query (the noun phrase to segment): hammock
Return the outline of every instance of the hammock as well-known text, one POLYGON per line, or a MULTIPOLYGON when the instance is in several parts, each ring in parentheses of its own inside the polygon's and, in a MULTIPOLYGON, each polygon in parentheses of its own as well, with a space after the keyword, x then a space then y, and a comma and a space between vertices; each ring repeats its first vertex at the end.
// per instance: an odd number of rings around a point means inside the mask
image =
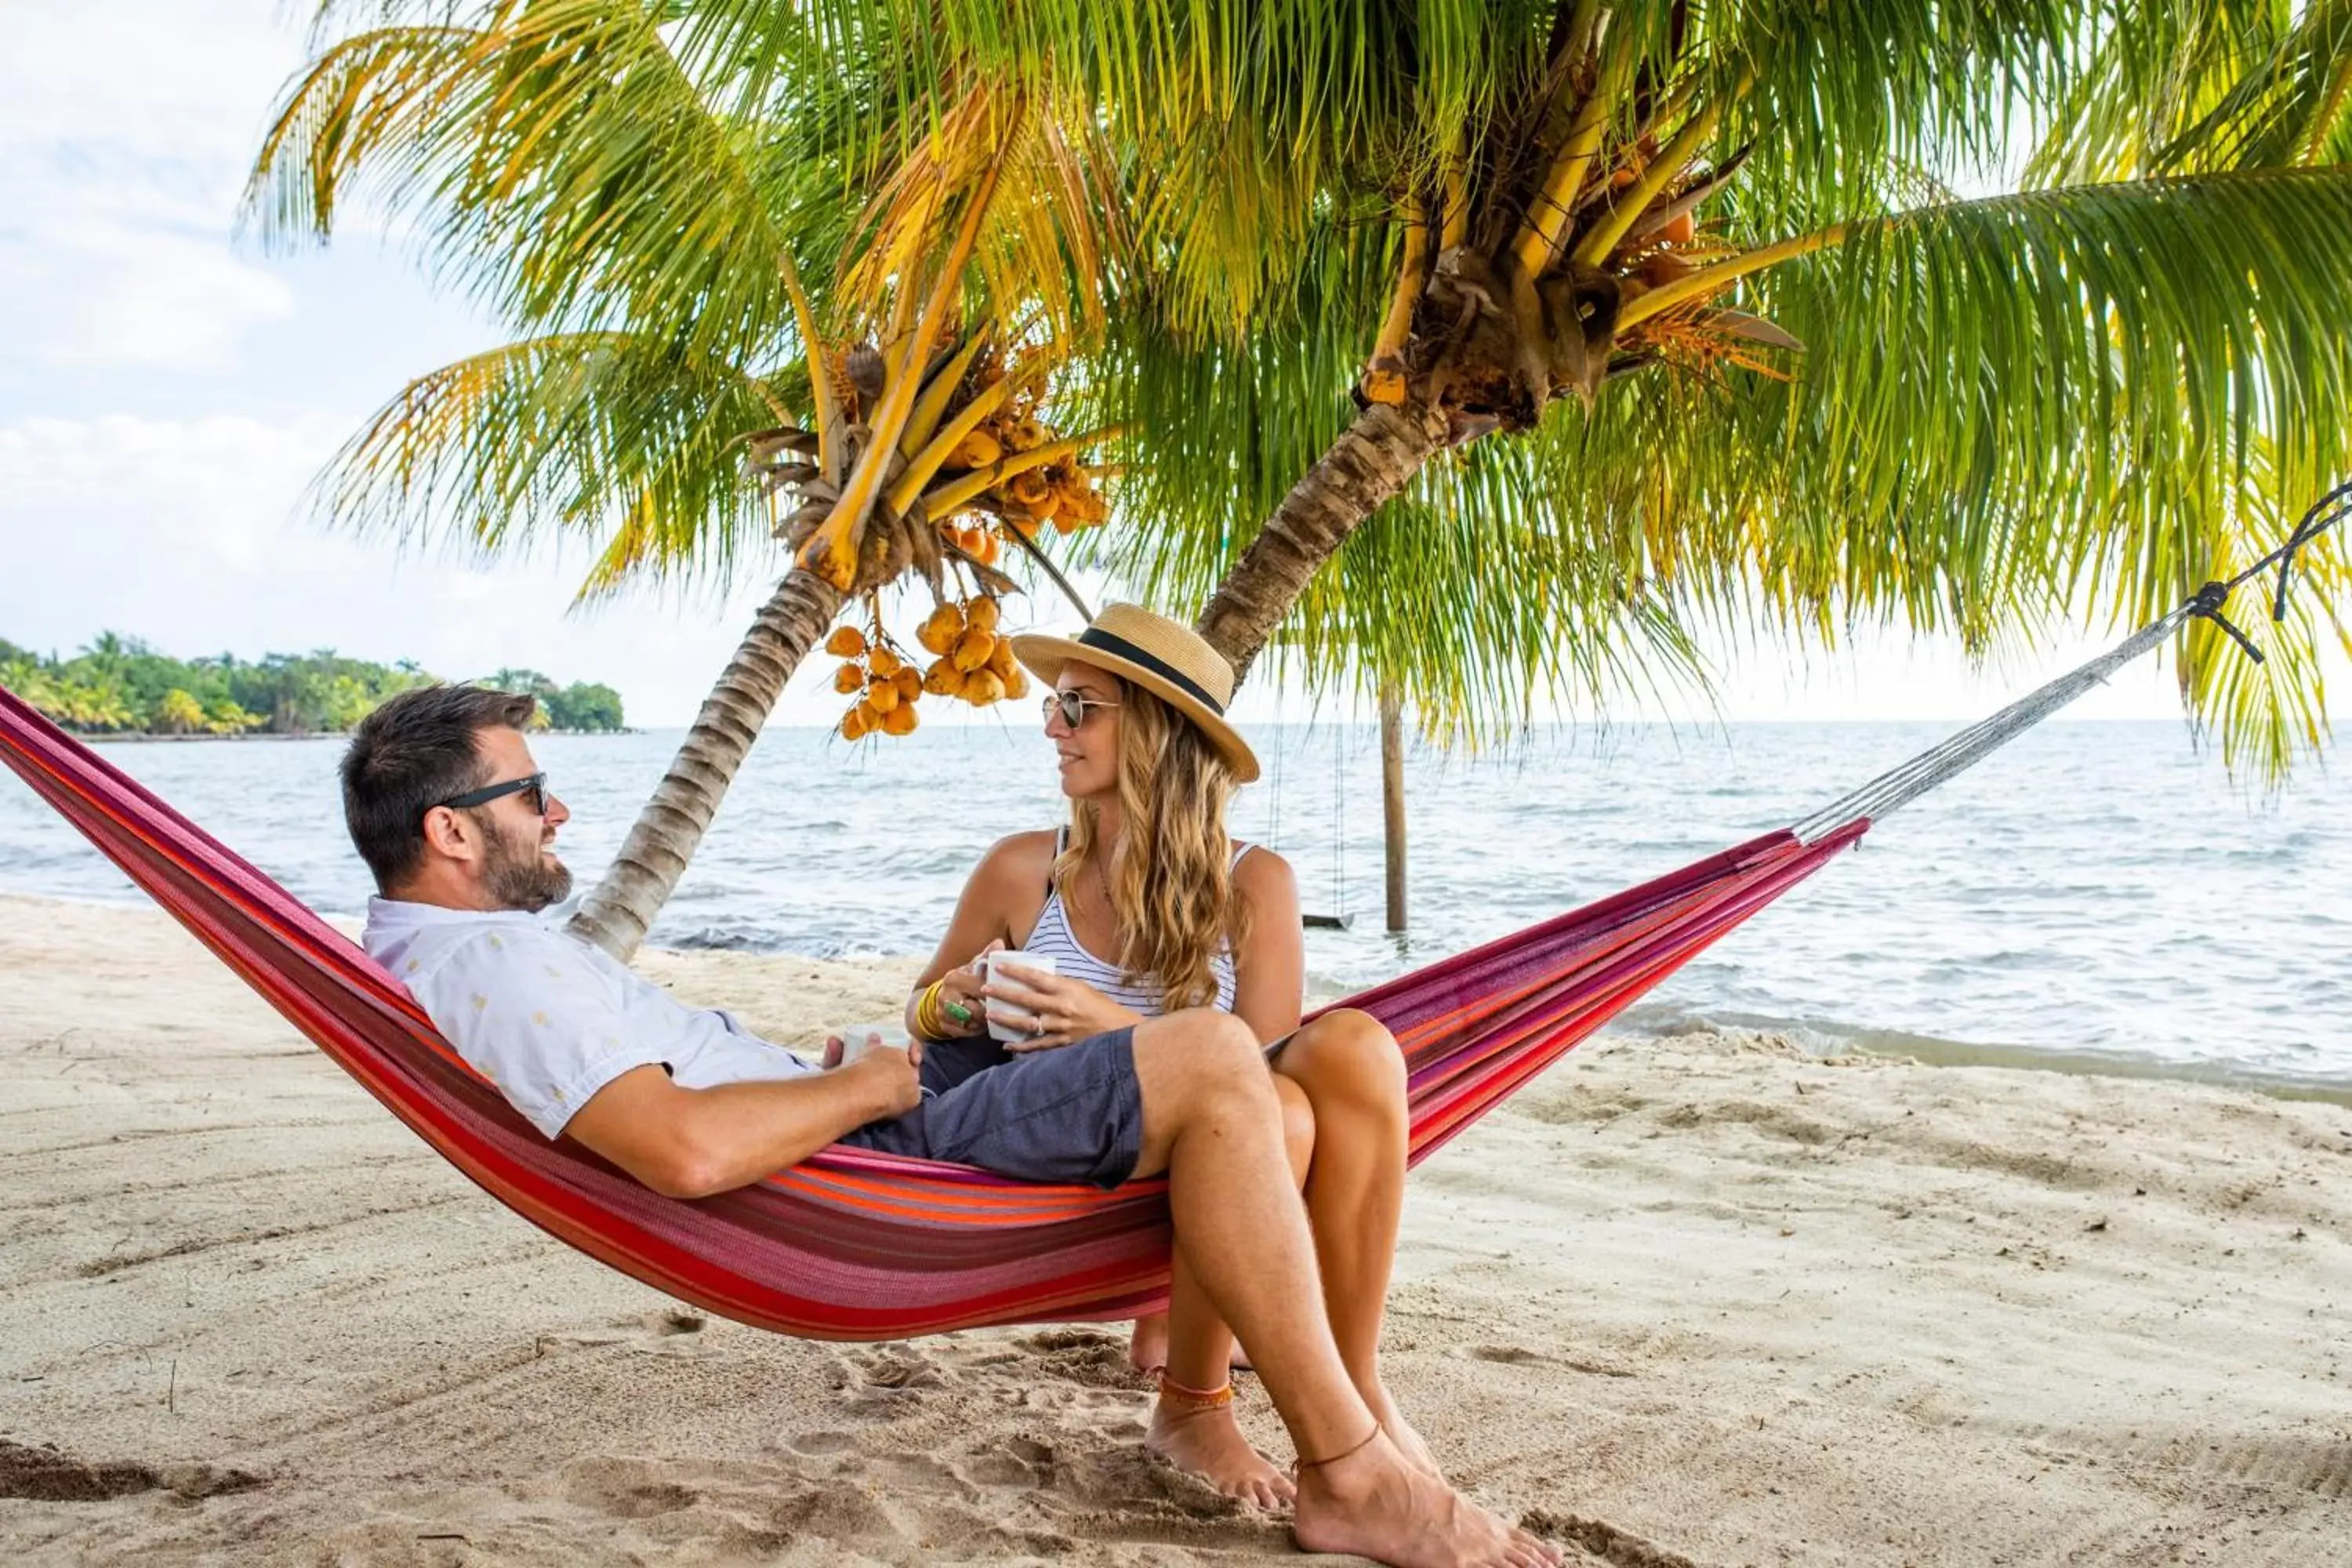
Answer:
MULTIPOLYGON (((662 1198, 570 1140, 546 1141, 442 1038, 400 984, 292 896, 126 775, 0 689, 0 760, 413 1131, 492 1196, 567 1244, 667 1294, 752 1326, 805 1338, 881 1341, 982 1325, 1129 1318, 1165 1302, 1170 1237, 1164 1181, 1137 1181, 1116 1190, 1015 1183, 973 1169, 835 1147, 749 1188, 692 1203, 662 1198)), ((1683 964, 1862 837, 1873 821, 1972 764, 2200 615, 2218 620, 2229 590, 2317 533, 2316 507, 2287 547, 2227 584, 2216 584, 2100 658, 1864 786, 1811 818, 1339 1003, 1370 1011, 1396 1035, 1409 1068, 1410 1161, 1423 1161, 1683 964)))
MULTIPOLYGON (((396 980, 299 901, 128 776, 0 689, 0 759, 417 1135, 497 1199, 569 1245, 655 1288, 727 1318, 799 1337, 879 1341, 987 1324, 1126 1318, 1156 1309, 1165 1298, 1169 1242, 1164 1181, 1141 1181, 1116 1189, 1021 1184, 963 1167, 835 1147, 751 1187, 690 1203, 662 1198, 567 1138, 551 1144, 457 1055, 396 980)), ((1811 841, 1778 831, 1506 939, 1401 977, 1340 1004, 1370 1011, 1396 1035, 1408 1060, 1412 1160, 1424 1159, 1675 970, 1862 836, 1866 822, 1811 841)))

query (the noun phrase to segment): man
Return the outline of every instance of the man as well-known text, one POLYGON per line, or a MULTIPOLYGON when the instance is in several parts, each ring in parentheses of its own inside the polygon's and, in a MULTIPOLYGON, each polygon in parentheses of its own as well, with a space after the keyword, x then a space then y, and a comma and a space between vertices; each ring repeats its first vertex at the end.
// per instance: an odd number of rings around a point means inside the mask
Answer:
POLYGON ((1165 1173, 1178 1243, 1213 1304, 1244 1343, 1301 1457, 1293 1531, 1308 1550, 1355 1552, 1405 1568, 1533 1568, 1559 1562, 1552 1549, 1466 1502, 1401 1454, 1355 1389, 1328 1327, 1305 1214, 1291 1181, 1279 1104, 1249 1028, 1229 1016, 1191 1011, 994 1066, 884 1049, 824 1071, 750 1034, 724 1013, 688 1009, 608 957, 543 925, 537 915, 567 894, 572 879, 551 846, 569 812, 547 790, 522 733, 534 700, 459 685, 408 691, 383 704, 356 730, 341 770, 348 826, 378 884, 363 939, 369 953, 406 984, 443 1033, 549 1138, 566 1134, 663 1194, 692 1199, 749 1184, 835 1142, 981 1165, 1015 1178, 1110 1184, 1165 1173))

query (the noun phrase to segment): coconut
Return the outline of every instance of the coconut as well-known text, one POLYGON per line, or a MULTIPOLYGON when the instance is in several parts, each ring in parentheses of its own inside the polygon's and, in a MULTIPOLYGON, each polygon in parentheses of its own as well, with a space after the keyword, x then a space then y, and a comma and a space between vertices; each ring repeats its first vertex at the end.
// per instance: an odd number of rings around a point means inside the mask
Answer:
POLYGON ((974 628, 960 637, 950 656, 955 668, 967 673, 979 670, 988 664, 997 640, 992 634, 985 630, 974 628))

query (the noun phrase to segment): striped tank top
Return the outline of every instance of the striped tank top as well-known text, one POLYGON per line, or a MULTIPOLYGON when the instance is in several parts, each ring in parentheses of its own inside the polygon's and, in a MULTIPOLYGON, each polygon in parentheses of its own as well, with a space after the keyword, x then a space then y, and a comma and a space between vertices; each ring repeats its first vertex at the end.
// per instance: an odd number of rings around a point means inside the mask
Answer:
MULTIPOLYGON (((1150 1017, 1165 1012, 1163 994, 1157 985, 1128 980, 1118 963, 1105 961, 1083 946, 1074 935, 1059 888, 1049 879, 1048 896, 1024 946, 1024 951, 1053 956, 1057 975, 1077 978, 1128 1008, 1150 1017)), ((1235 968, 1231 951, 1222 951, 1211 959, 1211 968, 1217 985, 1216 1010, 1232 1012, 1236 995, 1235 968)), ((1236 868, 1253 846, 1234 845, 1231 865, 1236 868)), ((1067 828, 1056 832, 1055 858, 1066 850, 1067 828)))

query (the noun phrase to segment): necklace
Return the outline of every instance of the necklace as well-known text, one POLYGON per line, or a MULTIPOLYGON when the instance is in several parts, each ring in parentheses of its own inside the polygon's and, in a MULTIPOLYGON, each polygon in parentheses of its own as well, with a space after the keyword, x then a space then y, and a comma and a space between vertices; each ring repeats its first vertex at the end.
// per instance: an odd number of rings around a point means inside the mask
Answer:
POLYGON ((1108 855, 1107 851, 1098 858, 1090 855, 1105 916, 1105 930, 1110 939, 1106 951, 1123 953, 1127 946, 1119 929, 1118 915, 1108 875, 1108 855))

